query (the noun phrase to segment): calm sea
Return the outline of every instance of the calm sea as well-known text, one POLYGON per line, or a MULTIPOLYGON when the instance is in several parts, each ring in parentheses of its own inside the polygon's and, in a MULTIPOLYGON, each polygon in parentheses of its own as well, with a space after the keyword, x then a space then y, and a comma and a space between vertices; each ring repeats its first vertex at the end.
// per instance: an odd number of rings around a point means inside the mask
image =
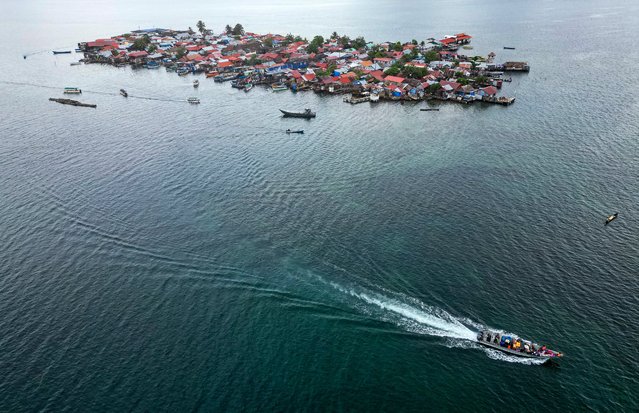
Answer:
POLYGON ((277 1, 138 1, 4 0, 0 6, 0 401, 0 411, 297 411, 574 411, 639 411, 639 101, 637 95, 639 52, 632 42, 639 24, 639 4, 634 1, 277 1), (346 105, 338 97, 270 92, 259 87, 247 94, 202 77, 199 89, 172 73, 101 66, 70 66, 78 54, 53 56, 50 50, 74 48, 76 43, 147 27, 193 28, 200 18, 215 32, 239 22, 249 31, 325 36, 335 31, 376 41, 422 39, 465 31, 473 36, 474 53, 496 52, 498 61, 527 60, 532 72, 515 76, 502 93, 518 100, 510 107, 442 105, 440 112, 419 112, 421 104, 346 105), (567 357, 553 365, 528 364, 481 349, 470 340, 484 326, 520 334, 564 351, 567 357), (81 100, 99 105, 96 109, 68 107, 47 101, 68 85, 84 89, 81 100), (319 115, 312 121, 281 119, 277 108, 296 110, 309 107, 319 115), (619 211, 619 220, 604 228, 605 215, 619 211), (304 136, 285 135, 286 128, 305 129, 304 136), (197 95, 203 103, 192 107, 183 100, 197 95), (117 95, 120 88, 129 90, 129 100, 117 95))

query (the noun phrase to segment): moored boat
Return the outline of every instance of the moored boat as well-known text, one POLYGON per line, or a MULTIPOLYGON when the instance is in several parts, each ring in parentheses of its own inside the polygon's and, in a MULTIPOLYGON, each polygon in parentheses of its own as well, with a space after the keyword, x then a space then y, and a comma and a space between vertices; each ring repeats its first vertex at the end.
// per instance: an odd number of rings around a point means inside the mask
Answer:
POLYGON ((180 68, 178 69, 177 70, 177 74, 180 76, 186 76, 191 72, 186 68, 180 68))
POLYGON ((478 333, 477 338, 478 343, 486 347, 503 352, 507 354, 519 357, 534 359, 538 359, 546 361, 563 357, 563 353, 549 349, 544 345, 540 345, 527 340, 511 335, 489 330, 485 330, 478 333))
POLYGON ((253 84, 251 83, 247 83, 244 88, 245 93, 246 92, 248 92, 253 88, 253 84))
POLYGON ((187 100, 188 103, 193 104, 199 104, 200 102, 199 98, 195 97, 189 97, 187 100))
POLYGON ((214 81, 217 82, 225 82, 237 78, 237 74, 235 73, 224 73, 214 77, 214 81))
POLYGON ((220 74, 216 71, 212 71, 214 72, 208 72, 205 74, 206 78, 209 78, 214 77, 219 75, 220 74))
POLYGON ((300 112, 291 112, 280 109, 280 112, 282 112, 284 117, 304 118, 308 119, 316 117, 316 113, 311 111, 311 109, 305 109, 304 112, 298 113, 300 112))
POLYGON ((126 90, 122 89, 120 89, 120 94, 124 97, 128 97, 128 92, 127 94, 126 90))
POLYGON ((369 101, 372 102, 379 102, 380 97, 379 94, 375 93, 372 93, 370 96, 369 101))
POLYGON ((288 89, 288 88, 285 84, 279 83, 274 83, 276 84, 272 84, 271 87, 274 93, 275 92, 284 91, 288 89))
POLYGON ((231 82, 231 87, 239 89, 244 89, 246 85, 238 80, 234 80, 232 81, 231 82))
POLYGON ((80 94, 82 93, 81 89, 74 87, 65 87, 64 89, 64 93, 67 94, 80 94))

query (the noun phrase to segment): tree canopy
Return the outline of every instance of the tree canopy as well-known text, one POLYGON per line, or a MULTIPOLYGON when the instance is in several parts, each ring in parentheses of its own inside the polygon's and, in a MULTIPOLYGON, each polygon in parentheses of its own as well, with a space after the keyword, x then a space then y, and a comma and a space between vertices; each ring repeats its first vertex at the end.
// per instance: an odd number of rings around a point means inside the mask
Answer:
POLYGON ((135 40, 131 48, 131 49, 136 50, 145 50, 150 43, 150 39, 148 35, 145 34, 145 35, 135 40))
POLYGON ((317 53, 320 46, 324 45, 324 39, 321 35, 316 35, 312 40, 306 50, 307 50, 308 53, 317 53))
POLYGON ((243 26, 239 23, 237 23, 234 27, 232 31, 233 35, 240 36, 245 34, 245 32, 243 26))
POLYGON ((351 42, 352 46, 352 47, 356 49, 360 49, 365 47, 367 43, 364 37, 360 36, 351 42))
POLYGON ((206 27, 205 23, 201 20, 199 20, 196 25, 197 28, 199 32, 203 35, 204 35, 206 31, 206 27))

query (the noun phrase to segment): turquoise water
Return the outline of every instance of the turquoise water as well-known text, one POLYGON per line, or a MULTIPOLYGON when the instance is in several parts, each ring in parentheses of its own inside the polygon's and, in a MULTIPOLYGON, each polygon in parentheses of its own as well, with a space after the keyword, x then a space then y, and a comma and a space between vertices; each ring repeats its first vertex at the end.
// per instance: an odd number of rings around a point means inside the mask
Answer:
POLYGON ((53 1, 7 2, 1 6, 0 121, 0 411, 495 411, 524 405, 528 411, 636 411, 639 407, 639 361, 635 347, 639 334, 638 104, 636 93, 638 52, 623 40, 636 30, 639 6, 632 2, 402 2, 276 2, 267 6, 247 1, 231 4, 155 2, 79 2, 53 1), (515 76, 503 93, 518 98, 511 107, 442 105, 440 112, 419 112, 420 105, 346 105, 337 97, 269 92, 259 87, 246 94, 203 78, 197 91, 173 73, 94 66, 68 66, 78 55, 22 54, 74 46, 77 42, 147 26, 192 27, 200 17, 214 30, 239 22, 252 31, 327 35, 334 30, 378 41, 429 37, 464 31, 473 35, 474 53, 498 52, 497 60, 528 60, 532 72, 515 76), (541 341, 567 354, 558 365, 532 365, 479 348, 469 340, 485 325, 541 341), (47 101, 67 85, 83 88, 82 100, 99 105, 97 109, 72 108, 47 101), (276 109, 314 108, 319 116, 311 121, 282 119, 276 109), (605 215, 619 211, 619 220, 604 228, 605 215), (195 107, 180 101, 197 94, 203 104, 195 107), (288 127, 305 129, 303 137, 283 134, 288 127), (116 93, 122 87, 133 96, 126 100, 116 93))

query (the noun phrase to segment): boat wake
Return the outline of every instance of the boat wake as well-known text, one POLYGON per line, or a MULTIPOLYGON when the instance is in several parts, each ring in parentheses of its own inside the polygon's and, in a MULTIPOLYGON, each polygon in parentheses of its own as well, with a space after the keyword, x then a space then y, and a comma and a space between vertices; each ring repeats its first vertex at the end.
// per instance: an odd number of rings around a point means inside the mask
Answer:
POLYGON ((347 288, 332 282, 328 282, 332 287, 341 292, 360 300, 352 305, 366 314, 401 327, 407 331, 419 334, 465 340, 475 340, 476 333, 472 330, 459 319, 440 309, 429 306, 415 299, 404 296, 392 297, 370 291, 358 291, 353 288, 347 288))

